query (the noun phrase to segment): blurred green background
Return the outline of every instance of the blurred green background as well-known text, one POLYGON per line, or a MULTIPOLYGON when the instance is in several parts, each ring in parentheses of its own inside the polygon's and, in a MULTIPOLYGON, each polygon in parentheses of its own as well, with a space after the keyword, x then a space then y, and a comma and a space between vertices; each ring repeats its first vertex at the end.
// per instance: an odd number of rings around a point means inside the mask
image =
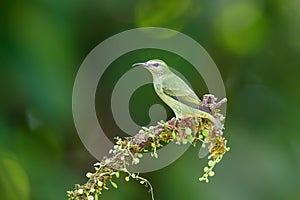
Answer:
MULTIPOLYGON (((75 183, 82 183, 86 182, 85 173, 92 170, 95 160, 86 150, 77 135, 72 116, 72 89, 77 70, 88 53, 98 44, 114 34, 137 27, 154 26, 169 28, 182 32, 197 41, 208 51, 220 70, 226 87, 228 102, 225 134, 231 150, 216 169, 216 175, 209 184, 198 182, 198 178, 202 173, 202 167, 206 164, 206 160, 197 158, 198 148, 191 148, 178 160, 171 165, 158 171, 144 174, 153 184, 156 199, 186 199, 241 200, 266 199, 279 200, 284 199, 295 200, 300 198, 300 136, 298 127, 300 108, 298 104, 300 97, 300 22, 300 0, 246 0, 242 1, 230 0, 176 0, 154 1, 146 0, 56 1, 44 0, 18 1, 1 1, 0 6, 0 106, 0 200, 66 200, 66 190, 73 189, 75 183)), ((97 113, 104 117, 99 117, 100 124, 112 135, 125 135, 115 126, 110 109, 110 96, 113 86, 120 76, 130 69, 132 63, 150 58, 158 57, 165 60, 177 70, 189 77, 193 70, 185 60, 171 53, 148 49, 129 53, 120 57, 111 65, 100 80, 96 100, 97 113)), ((150 84, 138 89, 133 96, 129 106, 133 119, 141 125, 149 123, 148 110, 152 103, 160 102, 150 84)), ((113 200, 126 199, 150 199, 150 195, 144 187, 133 181, 126 183, 121 179, 116 181, 120 187, 116 190, 112 189, 104 193, 100 198, 113 200)), ((200 76, 189 78, 199 97, 208 91, 200 76)))

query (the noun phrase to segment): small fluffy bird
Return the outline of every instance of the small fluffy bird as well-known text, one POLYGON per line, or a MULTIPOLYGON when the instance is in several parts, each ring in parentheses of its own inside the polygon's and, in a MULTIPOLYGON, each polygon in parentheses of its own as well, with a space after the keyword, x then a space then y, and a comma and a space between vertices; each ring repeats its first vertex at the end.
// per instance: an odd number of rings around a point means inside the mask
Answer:
POLYGON ((155 91, 160 98, 172 109, 176 116, 176 118, 190 117, 197 116, 209 119, 214 124, 214 128, 218 129, 222 129, 222 124, 216 118, 211 115, 211 111, 206 107, 202 106, 202 102, 191 88, 179 77, 172 72, 164 61, 158 59, 154 59, 148 61, 144 63, 137 63, 133 65, 134 67, 138 66, 142 66, 151 72, 153 79, 153 83, 155 91))

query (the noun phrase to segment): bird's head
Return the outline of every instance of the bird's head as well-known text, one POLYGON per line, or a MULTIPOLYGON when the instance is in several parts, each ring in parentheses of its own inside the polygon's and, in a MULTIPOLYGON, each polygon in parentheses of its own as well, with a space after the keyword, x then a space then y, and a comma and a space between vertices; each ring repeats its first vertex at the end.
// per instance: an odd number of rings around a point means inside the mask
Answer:
POLYGON ((150 60, 144 63, 137 63, 133 65, 133 67, 138 66, 142 66, 149 70, 151 72, 153 76, 159 76, 167 73, 170 72, 168 65, 163 61, 158 59, 152 59, 154 60, 150 60))

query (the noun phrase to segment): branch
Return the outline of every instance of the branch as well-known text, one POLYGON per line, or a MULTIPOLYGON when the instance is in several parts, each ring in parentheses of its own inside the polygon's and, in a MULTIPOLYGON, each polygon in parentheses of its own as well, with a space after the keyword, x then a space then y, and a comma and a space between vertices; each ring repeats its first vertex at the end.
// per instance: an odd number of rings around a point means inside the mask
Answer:
MULTIPOLYGON (((223 129, 216 129, 212 123, 207 118, 193 117, 187 117, 179 119, 174 118, 165 122, 161 121, 157 125, 142 129, 133 137, 126 137, 123 139, 116 137, 116 143, 113 148, 109 152, 109 156, 104 157, 102 161, 95 164, 95 173, 87 173, 88 181, 83 185, 76 184, 74 191, 68 191, 67 194, 70 200, 91 200, 98 199, 98 195, 102 192, 103 189, 108 189, 107 185, 108 181, 113 187, 117 188, 117 184, 112 181, 113 176, 119 177, 119 172, 124 172, 128 174, 125 178, 126 182, 131 178, 138 180, 142 184, 149 188, 153 199, 153 189, 149 181, 141 177, 137 174, 131 173, 127 170, 127 166, 132 165, 137 165, 140 161, 143 155, 142 153, 150 152, 153 157, 157 158, 157 149, 162 147, 175 140, 177 145, 190 143, 194 146, 201 141, 202 146, 208 145, 209 155, 208 166, 204 168, 204 175, 198 180, 208 182, 208 177, 214 175, 213 169, 216 163, 220 162, 223 156, 229 149, 226 145, 227 142, 223 136, 223 129)), ((217 99, 212 95, 204 95, 202 103, 205 107, 209 108, 214 117, 221 122, 224 120, 224 116, 220 113, 218 108, 222 106, 227 100, 223 99, 216 104, 217 99)))

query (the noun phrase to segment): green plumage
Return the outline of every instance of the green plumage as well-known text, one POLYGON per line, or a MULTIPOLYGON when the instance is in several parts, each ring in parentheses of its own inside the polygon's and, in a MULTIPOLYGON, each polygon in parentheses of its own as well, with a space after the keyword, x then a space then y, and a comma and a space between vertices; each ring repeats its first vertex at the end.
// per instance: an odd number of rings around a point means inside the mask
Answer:
POLYGON ((221 128, 221 123, 212 116, 210 111, 207 107, 203 107, 201 101, 192 89, 179 77, 172 72, 169 68, 166 63, 160 60, 154 59, 156 60, 151 60, 145 63, 137 63, 132 66, 143 66, 150 71, 153 77, 153 82, 154 88, 159 97, 172 109, 178 119, 179 118, 193 116, 199 116, 203 118, 206 118, 213 122, 216 128, 221 128))

